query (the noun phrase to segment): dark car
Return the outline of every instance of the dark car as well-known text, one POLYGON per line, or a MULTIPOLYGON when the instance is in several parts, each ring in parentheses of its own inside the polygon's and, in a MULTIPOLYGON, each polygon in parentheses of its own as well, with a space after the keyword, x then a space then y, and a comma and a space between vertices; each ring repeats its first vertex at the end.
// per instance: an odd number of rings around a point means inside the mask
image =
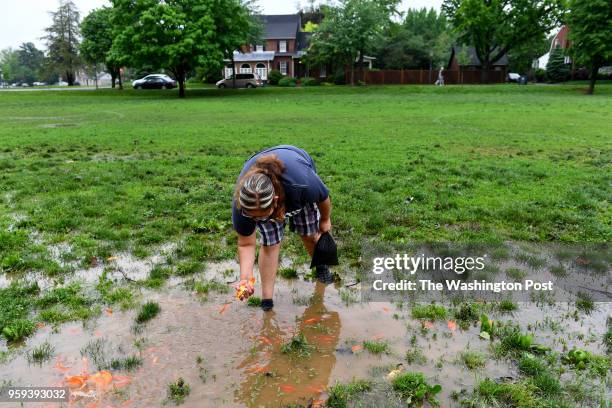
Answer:
POLYGON ((161 74, 153 75, 149 75, 143 78, 133 81, 132 85, 134 89, 171 89, 176 87, 176 81, 166 75, 161 74))

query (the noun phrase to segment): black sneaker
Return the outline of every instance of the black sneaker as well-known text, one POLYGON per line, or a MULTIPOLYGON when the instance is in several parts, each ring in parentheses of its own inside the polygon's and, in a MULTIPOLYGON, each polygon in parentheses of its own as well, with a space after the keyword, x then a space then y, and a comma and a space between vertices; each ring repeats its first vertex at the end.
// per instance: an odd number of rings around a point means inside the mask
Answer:
POLYGON ((274 304, 273 303, 273 299, 262 299, 261 303, 261 307, 263 311, 269 311, 273 308, 274 304))
POLYGON ((325 265, 318 265, 316 268, 316 276, 318 281, 324 284, 330 284, 334 282, 334 279, 332 274, 329 268, 329 266, 325 265))

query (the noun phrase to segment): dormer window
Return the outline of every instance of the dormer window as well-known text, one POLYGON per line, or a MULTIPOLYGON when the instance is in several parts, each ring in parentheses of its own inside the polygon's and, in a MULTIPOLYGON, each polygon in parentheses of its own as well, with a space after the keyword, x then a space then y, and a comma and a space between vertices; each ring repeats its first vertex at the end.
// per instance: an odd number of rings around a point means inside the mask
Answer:
POLYGON ((279 43, 279 52, 287 52, 287 41, 285 40, 280 40, 279 43))
POLYGON ((264 50, 264 46, 262 45, 256 45, 256 52, 263 52, 264 50))

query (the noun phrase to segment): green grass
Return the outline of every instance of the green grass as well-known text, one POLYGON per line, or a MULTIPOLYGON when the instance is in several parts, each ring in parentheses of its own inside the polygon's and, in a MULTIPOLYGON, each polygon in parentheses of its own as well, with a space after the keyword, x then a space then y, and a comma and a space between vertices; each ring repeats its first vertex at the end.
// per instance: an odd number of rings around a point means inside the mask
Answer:
POLYGON ((417 407, 422 406, 424 401, 428 401, 432 406, 438 406, 439 404, 435 397, 441 390, 441 385, 430 385, 425 378, 423 374, 419 373, 408 372, 399 375, 393 379, 392 384, 393 388, 406 402, 409 407, 417 407))
POLYGON ((28 353, 27 358, 30 363, 34 363, 41 364, 46 361, 51 359, 53 356, 55 348, 47 341, 46 341, 35 347, 28 353))
POLYGON ((447 315, 447 309, 442 305, 431 304, 427 305, 414 305, 412 308, 412 317, 419 319, 440 320, 444 320, 447 315))
POLYGON ((306 338, 303 333, 299 333, 292 338, 287 342, 281 345, 281 353, 302 357, 308 357, 314 351, 316 347, 308 342, 306 338))
POLYGON ((487 356, 480 352, 468 350, 460 353, 460 360, 468 369, 473 370, 484 367, 487 361, 487 356))
POLYGON ((250 93, 229 91, 193 90, 185 101, 160 92, 139 93, 130 91, 3 93, 0 104, 0 163, 3 193, 10 193, 10 200, 3 198, 0 224, 9 225, 12 212, 26 217, 0 238, 3 270, 52 269, 60 267, 36 264, 45 250, 33 242, 27 232, 36 231, 46 234, 47 239, 62 239, 71 245, 72 256, 87 262, 119 250, 153 247, 168 240, 183 240, 178 255, 193 261, 227 258, 231 252, 221 243, 230 228, 229 206, 233 184, 245 158, 263 147, 288 142, 309 150, 334 197, 334 229, 346 257, 356 257, 361 238, 379 236, 386 240, 520 240, 607 241, 610 237, 606 199, 610 188, 600 168, 611 159, 606 141, 611 129, 607 116, 612 104, 612 85, 602 84, 598 95, 588 98, 581 93, 582 85, 537 87, 473 86, 439 88, 416 86, 360 87, 317 87, 298 89, 260 89, 250 93), (415 197, 408 205, 404 198, 415 197))
POLYGON ((175 382, 168 384, 168 399, 173 401, 176 405, 183 403, 185 399, 190 393, 190 386, 185 381, 182 377, 175 382))
POLYGON ((154 302, 146 302, 141 308, 136 317, 136 323, 141 324, 145 323, 154 318, 158 315, 161 310, 159 304, 154 302))
POLYGON ((368 380, 354 380, 347 383, 337 383, 329 388, 329 398, 326 403, 326 406, 330 408, 346 408, 351 400, 359 400, 359 395, 371 390, 372 388, 372 382, 368 380))
POLYGON ((363 348, 367 350, 373 354, 388 354, 390 351, 390 347, 388 341, 376 340, 367 340, 363 342, 363 348))
POLYGON ((287 267, 285 268, 280 268, 278 272, 278 273, 282 278, 287 279, 294 279, 298 278, 298 274, 296 269, 291 267, 287 267))

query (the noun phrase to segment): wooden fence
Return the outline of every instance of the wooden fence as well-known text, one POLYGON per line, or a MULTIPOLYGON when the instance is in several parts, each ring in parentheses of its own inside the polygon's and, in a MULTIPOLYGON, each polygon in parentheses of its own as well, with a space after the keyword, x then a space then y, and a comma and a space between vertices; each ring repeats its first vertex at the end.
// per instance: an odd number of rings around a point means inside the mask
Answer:
MULTIPOLYGON (((363 76, 360 75, 359 69, 355 69, 354 74, 355 84, 360 80, 367 84, 374 85, 401 84, 432 84, 436 82, 438 75, 438 71, 420 70, 363 70, 363 76)), ((503 83, 507 80, 505 70, 491 70, 487 71, 477 70, 444 70, 443 73, 445 84, 470 84, 493 83, 503 83)), ((350 83, 351 75, 350 69, 345 72, 345 79, 346 83, 350 83)))

